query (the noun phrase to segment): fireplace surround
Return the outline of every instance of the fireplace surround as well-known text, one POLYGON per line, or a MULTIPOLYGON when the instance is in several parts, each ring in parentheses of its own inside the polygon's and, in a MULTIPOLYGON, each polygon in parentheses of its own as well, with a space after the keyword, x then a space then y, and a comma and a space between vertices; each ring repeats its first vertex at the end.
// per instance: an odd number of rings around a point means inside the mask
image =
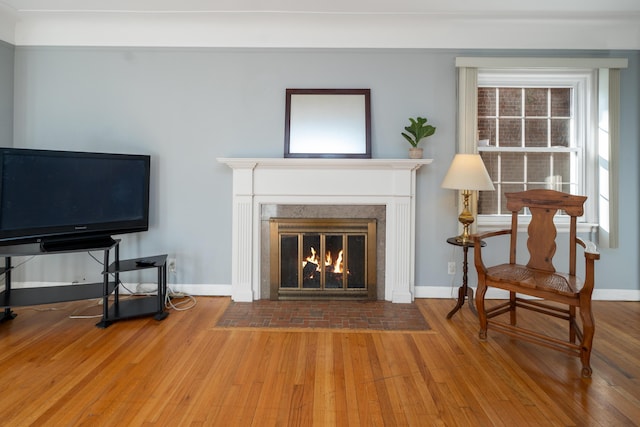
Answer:
POLYGON ((269 221, 270 235, 269 240, 270 252, 270 299, 376 299, 376 247, 377 221, 373 218, 308 218, 272 217, 269 221))
POLYGON ((385 207, 384 300, 401 303, 409 303, 414 299, 415 251, 415 200, 416 172, 422 166, 431 163, 432 159, 319 159, 219 158, 218 161, 233 169, 232 280, 232 300, 237 301, 252 301, 261 298, 262 264, 261 256, 262 236, 262 206, 267 205, 381 205, 385 207))
POLYGON ((376 234, 374 243, 375 249, 375 278, 372 278, 376 289, 375 299, 385 300, 385 271, 386 223, 386 205, 352 205, 348 204, 332 205, 309 204, 303 205, 285 204, 276 205, 262 204, 261 209, 261 257, 260 261, 261 293, 261 299, 271 299, 271 223, 274 218, 323 220, 340 219, 346 219, 371 220, 375 221, 376 234))

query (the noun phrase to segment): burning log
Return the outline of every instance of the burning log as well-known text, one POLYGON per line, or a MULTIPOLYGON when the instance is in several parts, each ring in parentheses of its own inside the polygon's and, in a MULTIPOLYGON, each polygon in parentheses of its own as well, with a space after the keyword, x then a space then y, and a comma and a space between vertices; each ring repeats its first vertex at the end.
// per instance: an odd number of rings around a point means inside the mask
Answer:
POLYGON ((314 278, 317 272, 318 268, 318 264, 316 264, 310 261, 307 261, 303 268, 303 279, 305 280, 314 278))

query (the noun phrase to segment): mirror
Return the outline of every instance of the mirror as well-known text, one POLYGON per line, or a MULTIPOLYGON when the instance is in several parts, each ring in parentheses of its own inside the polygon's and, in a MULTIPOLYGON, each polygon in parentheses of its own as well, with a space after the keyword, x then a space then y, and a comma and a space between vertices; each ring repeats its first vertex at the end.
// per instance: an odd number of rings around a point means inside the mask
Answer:
POLYGON ((370 125, 370 89, 286 89, 285 151, 283 157, 371 158, 370 125))

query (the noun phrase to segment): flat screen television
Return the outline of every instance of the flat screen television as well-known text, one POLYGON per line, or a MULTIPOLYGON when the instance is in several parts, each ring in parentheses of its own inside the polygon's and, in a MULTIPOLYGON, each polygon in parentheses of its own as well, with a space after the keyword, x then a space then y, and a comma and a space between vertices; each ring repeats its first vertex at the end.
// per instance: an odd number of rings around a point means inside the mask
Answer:
POLYGON ((0 148, 0 245, 9 245, 39 242, 43 251, 106 246, 113 242, 111 235, 148 231, 149 213, 150 160, 149 155, 141 155, 5 148, 0 148))

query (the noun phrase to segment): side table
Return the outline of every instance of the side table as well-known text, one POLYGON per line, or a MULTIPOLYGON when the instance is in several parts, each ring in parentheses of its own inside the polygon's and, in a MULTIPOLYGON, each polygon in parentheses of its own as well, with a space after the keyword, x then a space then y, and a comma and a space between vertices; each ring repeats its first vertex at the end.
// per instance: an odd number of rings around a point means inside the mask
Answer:
POLYGON ((105 272, 105 274, 113 275, 116 284, 120 283, 120 274, 153 268, 157 269, 157 295, 142 297, 138 297, 121 301, 117 284, 113 292, 114 298, 113 304, 107 309, 109 293, 105 292, 103 305, 103 319, 96 326, 103 328, 110 326, 114 321, 142 316, 153 315, 155 320, 159 321, 164 319, 168 316, 168 312, 164 310, 165 298, 167 290, 167 268, 166 266, 167 254, 148 257, 132 259, 120 260, 117 256, 115 261, 111 264, 105 272))
MULTIPOLYGON (((463 306, 466 298, 468 297, 469 302, 469 306, 472 312, 477 316, 477 312, 474 306, 473 295, 473 289, 468 286, 468 249, 474 246, 474 241, 464 241, 457 240, 457 237, 452 237, 447 239, 447 243, 453 245, 463 247, 463 269, 462 286, 459 287, 458 294, 458 299, 455 307, 447 314, 446 318, 449 319, 463 306)), ((481 247, 487 246, 485 242, 481 240, 481 247)))

